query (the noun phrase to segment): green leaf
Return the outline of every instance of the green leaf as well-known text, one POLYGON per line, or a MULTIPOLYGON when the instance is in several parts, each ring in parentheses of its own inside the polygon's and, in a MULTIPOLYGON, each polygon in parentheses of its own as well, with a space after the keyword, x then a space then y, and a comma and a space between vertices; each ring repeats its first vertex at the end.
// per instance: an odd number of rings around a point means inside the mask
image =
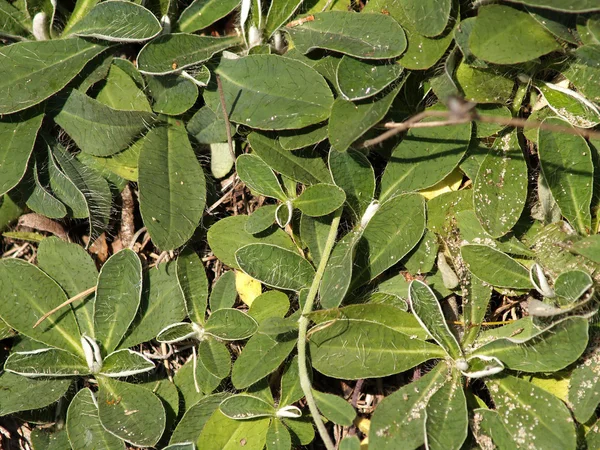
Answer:
POLYGON ((267 164, 258 156, 251 154, 243 154, 238 157, 236 161, 236 170, 240 179, 246 184, 246 186, 257 194, 278 199, 283 202, 287 201, 287 197, 284 193, 275 174, 267 164))
POLYGON ((96 156, 109 156, 127 148, 139 134, 143 132, 154 119, 154 115, 148 112, 140 111, 124 111, 111 108, 89 97, 75 88, 70 94, 58 113, 54 118, 55 122, 61 126, 83 152, 96 156))
POLYGON ((0 35, 8 37, 15 36, 23 36, 25 37, 30 35, 29 26, 27 23, 27 18, 25 12, 21 10, 4 0, 0 1, 0 21, 3 25, 0 35))
POLYGON ((353 285, 373 279, 400 260, 420 241, 425 229, 425 205, 423 197, 419 194, 406 194, 393 197, 383 203, 365 228, 362 238, 357 245, 355 266, 353 270, 353 285))
POLYGON ((113 378, 118 377, 126 377, 152 371, 155 367, 154 363, 140 353, 127 349, 122 349, 110 353, 103 361, 103 365, 100 373, 105 376, 113 378))
POLYGON ((254 318, 259 325, 267 319, 272 317, 283 318, 287 313, 290 307, 290 302, 286 294, 280 291, 272 290, 263 293, 254 299, 249 309, 248 314, 254 318))
POLYGON ((401 3, 407 18, 418 33, 424 36, 433 37, 440 35, 445 30, 450 14, 452 3, 450 0, 429 0, 425 1, 413 0, 406 0, 401 3))
POLYGON ((596 105, 578 93, 572 90, 550 83, 541 83, 536 86, 543 96, 554 113, 574 126, 585 128, 592 128, 600 123, 600 111, 596 105))
MULTIPOLYGON (((230 120, 254 128, 266 130, 276 130, 301 128, 321 122, 329 117, 333 96, 324 78, 313 69, 302 62, 273 55, 251 55, 237 59, 222 59, 215 71, 221 78, 224 94, 230 120)), ((219 95, 214 84, 208 87, 205 96, 208 105, 215 111, 220 107, 219 95)))
POLYGON ((201 36, 192 34, 178 33, 176 34, 164 34, 146 44, 139 53, 137 59, 137 66, 140 72, 150 75, 163 75, 175 72, 206 61, 216 54, 240 43, 240 36, 221 37, 201 36))
POLYGON ((224 392, 203 397, 186 411, 176 428, 170 440, 170 444, 181 442, 196 442, 206 423, 212 415, 218 408, 221 403, 229 394, 224 392))
POLYGON ((492 441, 497 448, 511 448, 515 446, 510 433, 503 423, 499 413, 493 410, 481 408, 473 409, 472 426, 472 430, 477 443, 483 446, 492 441))
POLYGON ((252 317, 239 310, 231 308, 225 308, 213 311, 206 323, 205 330, 206 332, 224 340, 239 340, 246 339, 253 335, 257 329, 257 323, 252 317))
POLYGON ((279 142, 284 150, 295 150, 307 147, 313 146, 327 139, 327 124, 317 124, 302 129, 294 130, 282 130, 279 134, 279 142))
POLYGON ((129 111, 140 111, 151 112, 152 110, 144 93, 138 86, 138 85, 127 72, 114 62, 110 67, 105 85, 101 89, 95 99, 113 109, 129 111))
POLYGON ((267 16, 267 22, 265 27, 265 31, 268 37, 270 37, 283 25, 292 17, 302 4, 302 0, 283 0, 285 1, 272 2, 269 8, 267 16))
POLYGON ((144 274, 143 287, 141 301, 136 318, 124 338, 119 344, 119 348, 128 348, 155 338, 162 329, 173 323, 180 322, 185 316, 185 308, 183 295, 180 289, 174 268, 167 264, 163 264, 144 274))
POLYGON ((511 7, 502 5, 490 5, 478 8, 478 14, 469 41, 472 52, 479 58, 495 64, 515 64, 529 61, 561 48, 550 33, 545 29, 532 17, 528 13, 520 11, 511 7))
POLYGON ((23 184, 27 194, 29 194, 26 203, 28 207, 39 214, 43 215, 50 218, 57 219, 64 217, 67 212, 66 207, 56 198, 52 194, 46 187, 48 184, 48 172, 44 168, 44 162, 39 155, 34 155, 34 159, 30 170, 31 178, 26 175, 23 184))
MULTIPOLYGON (((587 234, 591 227, 591 217, 590 208, 592 197, 594 173, 591 151, 583 137, 539 129, 538 149, 542 171, 546 181, 563 215, 573 227, 583 234, 587 234)), ((565 122, 555 119, 547 119, 542 123, 565 126, 565 122)))
POLYGON ((182 292, 184 297, 187 314, 193 322, 200 324, 204 324, 208 295, 208 282, 203 264, 200 258, 191 247, 184 249, 179 255, 176 261, 176 274, 179 286, 182 292))
MULTIPOLYGON (((498 71, 484 68, 473 67, 463 62, 458 67, 455 73, 455 77, 459 87, 463 92, 465 99, 482 104, 505 103, 511 99, 515 80, 498 71)), ((483 123, 477 123, 477 126, 483 125, 483 123)))
POLYGON ((162 30, 160 23, 152 13, 141 5, 124 1, 114 0, 116 1, 99 3, 69 30, 69 34, 111 41, 131 43, 142 42, 157 36, 162 30))
POLYGON ((107 48, 81 39, 75 39, 65 39, 41 41, 32 41, 20 42, 3 47, 0 57, 0 114, 8 114, 23 110, 39 103, 61 90, 82 70, 85 64, 107 48), (19 64, 11 63, 20 60, 19 64))
POLYGON ((302 194, 293 200, 293 205, 302 211, 302 213, 312 217, 320 217, 330 214, 344 204, 346 198, 345 193, 342 189, 334 185, 328 184, 315 184, 306 188, 302 194))
POLYGON ((356 412, 350 403, 336 395, 317 391, 313 388, 312 392, 316 403, 321 414, 334 423, 343 426, 351 426, 356 415, 356 412))
POLYGON ((149 92, 153 99, 153 103, 152 108, 155 112, 173 116, 182 114, 190 109, 196 102, 198 95, 198 87, 194 82, 177 74, 160 76, 148 76, 147 80, 149 92))
POLYGON ((212 143, 210 146, 210 164, 211 174, 217 179, 225 178, 234 166, 235 160, 230 151, 229 144, 227 143, 212 143))
MULTIPOLYGON (((187 123, 186 127, 189 133, 201 144, 210 144, 223 142, 227 141, 226 126, 225 120, 217 115, 212 109, 205 105, 197 111, 187 123)), ((234 127, 230 124, 231 135, 235 135, 235 131, 234 127)))
POLYGON ((166 327, 159 332, 156 338, 158 342, 174 343, 193 338, 198 338, 198 328, 194 326, 194 324, 186 322, 180 322, 171 324, 166 327))
POLYGON ((379 95, 373 98, 356 103, 344 99, 339 96, 335 101, 331 109, 331 117, 329 122, 328 133, 329 140, 333 147, 338 151, 346 151, 351 144, 384 118, 403 84, 403 81, 397 84, 394 88, 387 89, 379 95))
POLYGON ((196 444, 198 449, 209 450, 236 450, 240 448, 240 442, 244 442, 243 450, 262 450, 265 445, 270 419, 260 419, 245 421, 234 420, 227 417, 219 411, 216 411, 207 422, 196 444))
MULTIPOLYGON (((38 112, 30 114, 27 116, 10 116, 0 121, 0 140, 3 144, 0 150, 0 194, 1 196, 16 186, 25 174, 28 162, 32 153, 36 139, 37 134, 42 122, 44 115, 38 112)), ((0 8, 2 8, 2 3, 0 3, 0 8)))
POLYGON ((460 449, 467 437, 468 429, 468 418, 467 403, 461 380, 461 376, 454 372, 453 373, 452 379, 440 387, 430 398, 425 411, 426 448, 433 450, 437 450, 460 449))
POLYGON ((266 440, 266 450, 289 450, 292 445, 291 437, 290 433, 281 420, 272 420, 267 433, 266 440))
POLYGON ((6 299, 0 303, 0 317, 15 330, 35 340, 57 348, 66 350, 82 357, 83 352, 79 339, 79 332, 75 318, 72 312, 69 308, 49 317, 36 328, 31 327, 46 313, 67 300, 66 296, 58 284, 36 267, 24 261, 16 259, 2 259, 0 263, 0 291, 6 299))
POLYGON ((380 200, 384 201, 397 194, 431 187, 446 177, 459 164, 467 149, 471 136, 471 124, 457 126, 415 129, 411 130, 402 141, 394 150, 382 178, 380 200))
POLYGON ((96 338, 107 354, 112 352, 117 346, 133 321, 140 305, 142 289, 142 266, 138 255, 130 249, 123 249, 109 258, 102 267, 98 279, 98 285, 94 305, 94 332, 96 338))
POLYGON ((474 244, 469 244, 461 246, 461 255, 471 273, 483 281, 493 286, 518 289, 531 289, 532 287, 529 278, 529 271, 515 260, 506 254, 491 247, 486 245, 474 244))
POLYGON ((351 12, 333 11, 314 14, 314 20, 306 22, 299 26, 285 29, 290 35, 295 47, 305 54, 311 50, 318 48, 335 51, 359 58, 368 59, 386 59, 400 56, 406 48, 406 40, 403 29, 392 17, 379 14, 358 14, 351 12), (368 35, 363 32, 369 30, 368 35))
POLYGON ((316 331, 310 337, 310 351, 313 367, 323 374, 334 378, 349 379, 372 378, 390 375, 405 371, 425 361, 436 358, 444 357, 445 353, 440 347, 409 336, 382 325, 361 320, 347 319, 342 319, 316 331))
POLYGON ((600 391, 598 388, 599 380, 597 375, 600 365, 600 360, 598 356, 600 352, 597 343, 597 331, 592 327, 589 347, 571 374, 569 382, 568 399, 575 417, 579 423, 586 423, 593 417, 596 409, 600 401, 600 391))
POLYGON ((72 156, 58 143, 53 148, 53 154, 61 168, 72 184, 69 189, 64 191, 64 194, 71 192, 73 185, 81 196, 75 200, 71 198, 73 210, 81 208, 80 201, 82 195, 83 197, 87 211, 85 217, 89 217, 89 243, 94 242, 105 230, 108 225, 110 215, 112 196, 108 182, 102 178, 98 172, 85 166, 77 159, 72 156))
POLYGON ((208 339, 200 342, 198 348, 198 354, 199 362, 214 376, 221 380, 225 378, 229 375, 231 368, 231 356, 227 348, 224 344, 213 339, 208 339))
POLYGON ((404 69, 400 64, 372 61, 365 61, 353 58, 348 56, 344 56, 337 67, 336 77, 338 86, 343 97, 347 100, 355 101, 371 97, 380 92, 400 77, 404 69))
POLYGON ((596 82, 599 73, 600 73, 596 64, 600 55, 600 45, 585 45, 578 48, 572 53, 573 57, 570 63, 562 72, 573 84, 583 94, 590 100, 596 102, 600 101, 600 88, 596 82))
POLYGON ((596 1, 594 0, 510 0, 511 2, 535 7, 546 8, 553 10, 562 11, 571 13, 578 12, 583 12, 596 11, 600 9, 596 1))
POLYGON ((177 26, 180 31, 191 33, 206 28, 218 20, 226 16, 234 10, 240 4, 239 0, 195 0, 180 14, 177 26))
POLYGON ((168 125, 152 129, 144 141, 139 160, 139 170, 140 210, 143 220, 154 243, 162 250, 172 250, 185 244, 192 236, 202 217, 206 199, 206 188, 203 170, 195 155, 182 122, 169 117, 168 125))
POLYGON ((443 349, 447 352, 450 357, 456 360, 462 356, 462 350, 456 338, 450 330, 446 322, 440 303, 431 289, 424 283, 418 280, 413 280, 409 287, 409 301, 414 314, 419 322, 423 327, 443 349))
POLYGON ((266 230, 272 226, 275 220, 275 216, 278 205, 267 205, 255 209, 248 218, 244 227, 245 231, 251 234, 257 234, 266 230))
MULTIPOLYGON (((55 237, 49 237, 40 242, 37 255, 38 267, 54 279, 61 286, 68 296, 72 297, 96 285, 98 273, 94 262, 90 256, 81 246, 67 242, 55 237)), ((93 312, 94 304, 92 300, 92 293, 86 297, 72 303, 71 305, 81 332, 93 337, 93 312)))
POLYGON ((235 268, 239 268, 235 256, 236 251, 246 245, 254 243, 262 243, 276 245, 292 251, 296 250, 295 245, 288 235, 280 229, 271 229, 256 235, 251 234, 245 231, 245 225, 248 219, 247 215, 229 216, 217 222, 208 231, 207 236, 208 242, 215 256, 226 265, 235 268))
POLYGON ((574 449, 576 445, 576 432, 570 413, 565 405, 557 398, 540 388, 524 380, 508 375, 490 380, 486 384, 502 421, 511 432, 515 445, 524 446, 534 446, 538 448, 564 448, 574 449))
POLYGON ((289 333, 284 335, 274 336, 269 335, 258 332, 247 342, 240 355, 236 360, 233 366, 231 379, 234 386, 238 389, 244 389, 276 370, 292 351, 296 344, 296 333, 289 333))
POLYGON ((574 270, 561 273, 556 279, 554 283, 554 290, 556 295, 565 299, 571 302, 575 302, 581 298, 585 292, 593 286, 593 281, 588 273, 580 270, 574 270))
POLYGON ((219 407, 220 411, 228 418, 236 420, 246 420, 261 417, 275 416, 275 408, 264 400, 254 396, 241 394, 229 397, 222 402, 219 407))
POLYGON ((222 274, 215 283, 212 289, 210 297, 210 306, 212 313, 223 308, 232 308, 237 297, 235 274, 233 271, 229 271, 222 274))
POLYGON ((427 229, 423 237, 417 245, 407 256, 403 263, 405 267, 409 272, 412 275, 422 274, 431 272, 434 268, 438 253, 439 247, 436 234, 427 229))
POLYGON ((39 377, 60 377, 82 375, 89 373, 86 363, 82 358, 71 353, 63 350, 52 348, 41 349, 25 352, 14 352, 9 356, 4 365, 4 370, 20 375, 34 378, 39 377))
POLYGON ((328 164, 330 168, 333 180, 336 185, 343 189, 346 194, 346 202, 353 212, 356 219, 361 217, 373 199, 375 190, 375 176, 373 168, 367 157, 357 150, 350 149, 345 152, 329 151, 328 164))
POLYGON ((309 262, 297 253, 275 245, 269 244, 258 243, 254 244, 249 244, 236 251, 236 260, 239 267, 246 273, 252 277, 270 286, 282 289, 298 291, 305 287, 309 287, 315 275, 314 269, 309 262))
POLYGON ((570 250, 577 254, 579 254, 596 263, 600 265, 600 235, 593 235, 585 238, 574 243, 570 250))
POLYGON ((254 132, 248 135, 248 141, 254 152, 266 163, 274 170, 298 182, 309 185, 321 182, 327 183, 331 182, 331 176, 319 154, 314 151, 309 149, 293 151, 284 150, 277 140, 272 139, 265 135, 254 132))
POLYGON ((481 327, 481 324, 484 320, 492 294, 492 288, 475 276, 467 275, 468 277, 468 284, 466 284, 466 291, 463 295, 463 316, 465 323, 465 332, 462 338, 462 345, 464 349, 473 342, 477 336, 481 327))
POLYGON ((98 416, 98 407, 94 395, 87 387, 79 391, 71 401, 67 412, 66 429, 71 447, 83 450, 101 450, 124 449, 125 445, 120 439, 106 431, 103 427, 98 416))
POLYGON ((103 377, 98 377, 99 386, 98 395, 98 414, 104 428, 112 434, 135 446, 143 446, 150 447, 155 445, 160 438, 165 428, 166 415, 161 401, 148 389, 132 384, 103 377))
POLYGON ((554 372, 562 369, 578 359, 585 349, 588 341, 588 320, 580 317, 573 317, 562 320, 553 326, 526 339, 519 339, 519 336, 498 339, 482 346, 475 350, 475 354, 493 356, 499 359, 510 369, 526 372, 554 372), (535 358, 529 357, 533 352, 536 356, 535 358))
POLYGON ((511 231, 521 215, 527 199, 528 179, 527 164, 519 144, 516 130, 496 140, 495 144, 481 164, 477 177, 474 182, 473 191, 474 209, 483 228, 493 237, 498 238, 511 231))
POLYGON ((65 395, 72 381, 71 379, 54 379, 50 378, 38 379, 34 379, 15 374, 8 372, 3 372, 0 376, 0 416, 4 416, 16 412, 31 410, 42 408, 55 402, 65 395))
POLYGON ((369 436, 369 445, 378 450, 405 450, 418 448, 425 443, 425 434, 426 408, 429 401, 436 391, 442 387, 447 382, 446 378, 449 374, 449 367, 444 363, 440 363, 431 371, 417 380, 404 386, 392 394, 384 398, 376 409, 372 417, 369 436))

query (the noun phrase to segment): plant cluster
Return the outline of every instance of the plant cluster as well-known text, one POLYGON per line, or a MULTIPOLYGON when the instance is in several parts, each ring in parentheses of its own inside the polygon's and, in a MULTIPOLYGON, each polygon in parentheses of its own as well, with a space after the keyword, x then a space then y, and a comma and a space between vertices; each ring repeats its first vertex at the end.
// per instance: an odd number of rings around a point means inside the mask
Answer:
POLYGON ((312 444, 331 449, 600 448, 600 330, 596 323, 600 277, 600 6, 597 0, 516 0, 491 2, 459 0, 192 0, 104 1, 0 0, 0 230, 4 230, 0 263, 0 417, 31 428, 28 445, 35 449, 117 449, 131 446, 192 450, 287 450, 312 444))

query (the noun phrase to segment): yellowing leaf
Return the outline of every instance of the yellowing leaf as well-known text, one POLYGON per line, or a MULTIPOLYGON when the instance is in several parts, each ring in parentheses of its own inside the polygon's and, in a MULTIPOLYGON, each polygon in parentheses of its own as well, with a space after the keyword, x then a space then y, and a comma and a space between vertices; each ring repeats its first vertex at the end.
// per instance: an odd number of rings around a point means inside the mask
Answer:
MULTIPOLYGON (((368 419, 363 417, 357 417, 354 421, 355 426, 365 435, 368 436, 371 423, 372 422, 368 419)), ((364 440, 363 443, 365 442, 364 440)))
POLYGON ((236 271, 236 289, 238 293, 241 300, 249 306, 251 305, 255 298, 259 296, 262 292, 262 286, 259 281, 240 271, 236 271))
POLYGON ((463 175, 461 171, 457 168, 456 168, 445 178, 433 186, 429 188, 419 191, 426 199, 430 200, 444 193, 450 192, 458 190, 462 182, 463 175))

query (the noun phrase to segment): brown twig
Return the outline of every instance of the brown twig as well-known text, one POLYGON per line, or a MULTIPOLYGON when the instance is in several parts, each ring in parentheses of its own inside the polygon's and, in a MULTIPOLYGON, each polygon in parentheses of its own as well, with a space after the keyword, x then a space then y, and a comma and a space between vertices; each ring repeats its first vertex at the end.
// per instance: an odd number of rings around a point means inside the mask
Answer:
POLYGON ((96 291, 96 285, 78 294, 64 302, 50 311, 44 314, 32 327, 35 328, 42 322, 50 316, 64 307, 78 300, 83 298, 92 293, 96 291))
POLYGON ((225 102, 225 98, 221 80, 219 75, 216 73, 216 78, 220 101, 221 106, 226 126, 226 130, 229 149, 230 154, 234 162, 236 158, 232 140, 231 127, 229 119, 225 102))
POLYGON ((129 247, 135 232, 134 217, 134 202, 132 192, 128 183, 121 193, 122 205, 121 220, 120 233, 120 237, 123 247, 129 247))

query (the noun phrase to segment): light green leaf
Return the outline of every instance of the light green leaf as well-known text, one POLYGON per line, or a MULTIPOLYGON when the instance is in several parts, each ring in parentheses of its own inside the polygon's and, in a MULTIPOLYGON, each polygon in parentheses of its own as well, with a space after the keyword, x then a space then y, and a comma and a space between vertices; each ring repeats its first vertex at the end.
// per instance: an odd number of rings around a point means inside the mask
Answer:
POLYGON ((321 414, 334 423, 343 426, 351 426, 356 415, 356 412, 350 403, 336 395, 317 391, 313 388, 312 392, 316 403, 321 414))
POLYGON ((202 217, 206 199, 206 188, 203 170, 195 155, 182 122, 169 117, 168 125, 152 129, 144 141, 139 160, 139 173, 140 209, 143 220, 154 243, 163 250, 172 250, 185 244, 192 236, 202 217))
POLYGON ((109 156, 127 148, 139 134, 143 132, 154 119, 154 115, 148 112, 140 111, 124 111, 111 108, 89 97, 75 88, 70 94, 58 113, 54 118, 55 122, 62 127, 75 142, 82 151, 95 156, 109 156))
MULTIPOLYGON (((455 77, 459 87, 464 95, 465 99, 482 104, 505 103, 511 99, 514 85, 514 80, 501 72, 485 68, 475 67, 462 62, 458 67, 455 73, 455 77)), ((480 123, 476 124, 479 128, 480 123)))
POLYGON ((525 340, 518 336, 498 339, 482 346, 475 350, 477 355, 486 355, 498 358, 510 369, 526 372, 554 372, 562 369, 578 359, 585 349, 588 341, 588 320, 580 317, 574 317, 565 319, 525 340), (537 357, 531 358, 532 351, 537 357))
POLYGON ((343 205, 346 198, 345 193, 342 189, 334 185, 328 184, 315 184, 306 188, 302 194, 293 200, 293 205, 302 211, 302 213, 312 217, 319 217, 327 215, 336 210, 343 205))
POLYGON ((571 302, 575 302, 581 298, 585 292, 593 286, 593 281, 588 273, 580 270, 574 270, 561 273, 556 279, 554 283, 554 290, 556 295, 565 299, 571 302))
POLYGON ((132 384, 103 377, 98 377, 99 386, 98 395, 98 411, 100 420, 104 428, 112 434, 135 446, 148 447, 154 446, 160 438, 165 428, 166 415, 161 401, 148 389, 132 384))
POLYGON ((439 363, 434 369, 417 380, 404 386, 392 394, 384 398, 373 414, 370 428, 369 439, 370 446, 378 450, 411 450, 422 446, 425 442, 425 434, 426 408, 429 401, 436 391, 446 384, 449 368, 445 363, 439 363))
POLYGON ((239 340, 246 339, 253 335, 257 329, 257 323, 252 317, 239 310, 231 308, 224 308, 213 312, 210 316, 206 323, 205 330, 206 332, 224 340, 239 340))
POLYGON ((461 376, 454 371, 452 379, 439 388, 431 397, 425 410, 426 448, 433 450, 441 450, 460 449, 467 437, 468 429, 468 418, 467 403, 461 380, 461 376))
POLYGON ((331 182, 331 176, 319 154, 309 149, 293 151, 284 150, 276 139, 272 139, 265 135, 254 132, 248 136, 248 141, 256 154, 274 170, 298 182, 309 185, 321 182, 327 183, 331 182))
POLYGON ((468 283, 466 283, 466 291, 463 295, 463 316, 465 323, 465 332, 462 338, 462 346, 464 348, 471 344, 477 336, 485 317, 492 294, 492 287, 483 282, 478 278, 469 274, 468 277, 468 283))
POLYGON ((248 314, 254 318, 259 325, 267 319, 271 317, 283 318, 287 313, 290 307, 290 302, 286 294, 280 291, 272 290, 263 293, 254 299, 249 309, 248 314))
POLYGON ((418 0, 404 0, 401 3, 407 18, 418 33, 427 37, 434 37, 440 35, 445 29, 449 18, 452 5, 452 1, 448 0, 428 0, 424 1, 418 0))
POLYGON ((568 399, 576 419, 581 423, 586 423, 592 418, 597 407, 600 402, 600 391, 598 388, 599 380, 597 375, 600 365, 600 361, 599 356, 600 350, 597 343, 597 331, 592 327, 590 341, 590 345, 572 372, 569 382, 568 399))
POLYGON ((529 271, 515 260, 506 254, 486 245, 474 244, 470 244, 461 246, 461 254, 463 259, 471 273, 483 281, 495 287, 502 287, 518 289, 531 289, 532 287, 529 278, 529 271))
POLYGON ((248 219, 247 215, 229 216, 217 222, 209 229, 207 234, 208 242, 213 252, 217 258, 225 264, 234 268, 239 268, 235 256, 236 251, 248 244, 257 243, 262 243, 276 245, 292 251, 296 250, 295 244, 285 232, 278 228, 269 230, 256 235, 251 234, 245 231, 245 225, 248 219))
POLYGON ((294 130, 282 130, 279 134, 279 142, 284 150, 295 150, 307 147, 313 146, 327 139, 327 124, 317 124, 302 129, 294 130))
POLYGON ((151 371, 155 368, 154 363, 140 353, 127 349, 120 350, 117 350, 105 357, 102 368, 100 372, 102 375, 113 378, 118 377, 126 377, 151 371))
POLYGON ((2 24, 2 30, 0 30, 0 35, 8 37, 15 36, 21 36, 26 37, 30 35, 29 26, 26 13, 5 0, 1 0, 0 3, 0 21, 2 24))
POLYGON ((568 78, 578 90, 590 100, 597 103, 600 99, 600 87, 596 81, 600 73, 597 63, 600 53, 600 45, 591 44, 582 46, 573 51, 572 55, 573 57, 570 63, 563 71, 564 76, 568 78))
POLYGON ((479 8, 477 17, 469 41, 472 52, 479 58, 495 64, 515 64, 529 61, 561 48, 550 33, 545 29, 532 17, 527 13, 505 5, 487 5, 479 8))
MULTIPOLYGON (((591 227, 591 217, 590 208, 592 197, 594 173, 591 151, 583 137, 539 129, 538 149, 542 171, 546 181, 563 215, 573 227, 583 234, 587 234, 591 227)), ((565 122, 555 119, 547 119, 542 123, 565 126, 565 122)))
POLYGON ((429 230, 426 230, 424 236, 417 245, 407 256, 403 262, 404 266, 409 272, 411 275, 424 274, 430 272, 434 269, 435 263, 438 256, 438 252, 439 246, 436 234, 429 230))
MULTIPOLYGON (((489 104, 487 105, 479 105, 476 107, 477 113, 483 116, 491 116, 500 118, 504 120, 512 118, 510 110, 506 106, 495 104, 489 104)), ((477 122, 475 125, 476 138, 483 138, 491 136, 502 130, 506 126, 499 124, 491 123, 477 122)), ((512 84, 510 88, 512 94, 512 84)), ((462 163, 461 168, 462 170, 462 163)))
POLYGON ((36 267, 22 260, 12 258, 0 260, 0 290, 3 294, 5 300, 0 303, 0 316, 10 327, 35 340, 57 348, 66 350, 82 357, 83 352, 79 339, 79 332, 75 318, 71 310, 67 308, 58 314, 51 315, 35 329, 31 327, 46 313, 67 300, 66 296, 58 284, 36 267))
POLYGON ((571 249, 574 253, 579 254, 596 263, 600 265, 600 235, 593 235, 585 238, 574 243, 571 249))
MULTIPOLYGON (((1 196, 16 186, 25 174, 28 162, 32 153, 38 131, 41 125, 44 115, 34 112, 25 116, 10 116, 0 121, 0 142, 4 143, 0 149, 0 194, 1 196)), ((2 3, 0 3, 0 10, 2 7, 2 3)))
POLYGON ((266 450, 289 450, 292 446, 291 436, 290 433, 281 420, 272 420, 267 433, 266 440, 266 450))
POLYGON ((575 427, 569 411, 565 405, 560 400, 544 390, 524 380, 508 375, 490 380, 486 384, 502 421, 511 432, 515 445, 524 446, 533 446, 537 448, 553 448, 576 449, 576 436, 575 427))
POLYGON ((494 146, 483 161, 473 185, 473 199, 475 212, 483 228, 493 237, 498 238, 511 231, 521 215, 527 199, 528 179, 527 164, 519 144, 516 130, 497 139, 494 146))
POLYGON ((329 151, 328 164, 335 184, 344 190, 346 194, 346 202, 353 212, 357 220, 361 217, 370 203, 373 199, 375 190, 375 176, 373 168, 367 157, 360 152, 352 149, 345 152, 329 151))
POLYGON ((14 352, 9 356, 4 365, 4 369, 9 372, 24 376, 33 378, 40 377, 66 377, 86 374, 90 372, 85 362, 81 357, 76 356, 69 352, 63 350, 52 348, 48 348, 22 352, 14 352))
POLYGON ((266 418, 249 421, 232 420, 219 411, 216 411, 207 422, 202 431, 197 441, 197 448, 205 450, 236 450, 240 448, 240 442, 244 442, 243 450, 261 450, 265 447, 266 437, 270 421, 271 420, 266 418))
POLYGON ((155 112, 173 116, 182 114, 190 109, 196 102, 198 95, 198 87, 194 82, 177 74, 160 76, 148 76, 147 80, 149 92, 153 99, 153 103, 152 108, 155 112))
POLYGON ((194 0, 181 14, 178 20, 178 27, 180 31, 191 33, 205 28, 232 12, 239 4, 240 0, 194 0))
POLYGON ((398 146, 394 150, 382 178, 380 200, 384 201, 399 193, 418 190, 431 187, 446 177, 459 164, 467 149, 471 136, 471 124, 457 126, 415 129, 410 131, 398 146))
POLYGON ((235 163, 235 159, 232 155, 228 143, 210 143, 210 165, 211 173, 215 179, 219 179, 223 178, 229 174, 235 163))
POLYGON ((220 411, 228 418, 236 420, 243 420, 252 419, 260 417, 271 417, 275 415, 275 408, 264 400, 254 396, 242 394, 229 397, 222 402, 219 407, 220 411))
POLYGON ((550 109, 560 117, 574 126, 585 128, 592 128, 600 123, 600 111, 596 105, 578 93, 572 90, 550 83, 541 83, 536 86, 539 90, 547 102, 550 109))
POLYGON ((290 19, 302 4, 302 0, 282 0, 284 1, 271 2, 267 16, 267 22, 265 28, 265 32, 269 38, 282 26, 290 19))
POLYGON ((346 151, 350 145, 375 125, 383 119, 403 84, 403 81, 392 88, 387 89, 379 95, 373 98, 356 103, 338 97, 333 104, 328 129, 328 134, 329 140, 333 147, 338 151, 346 151))
POLYGON ((221 380, 225 378, 229 375, 231 368, 231 356, 227 348, 224 344, 213 339, 208 339, 201 341, 198 347, 198 354, 199 362, 214 376, 221 380))
POLYGON ((251 154, 243 154, 238 157, 236 161, 236 170, 240 179, 246 184, 246 186, 257 194, 278 199, 284 202, 288 199, 282 189, 276 176, 269 166, 258 156, 251 154))
POLYGON ((493 410, 478 408, 473 410, 472 426, 471 428, 477 443, 483 446, 491 441, 497 448, 513 448, 515 444, 512 439, 511 434, 505 426, 499 413, 493 410))
POLYGON ((181 442, 196 442, 206 423, 214 412, 217 410, 220 404, 229 394, 222 391, 221 393, 205 396, 187 410, 181 419, 170 440, 170 444, 181 442))
POLYGON ((231 378, 233 385, 238 389, 244 389, 258 381, 277 369, 292 351, 296 344, 297 337, 296 333, 289 333, 284 335, 273 336, 258 332, 246 344, 241 353, 234 363, 231 378))
POLYGON ((344 56, 337 67, 336 78, 337 76, 337 84, 343 97, 347 100, 355 101, 371 97, 380 92, 400 77, 404 69, 400 64, 374 61, 365 61, 353 58, 348 56, 344 56))
POLYGON ((456 338, 450 330, 446 322, 440 303, 431 289, 424 282, 417 280, 413 280, 409 287, 409 301, 414 314, 423 327, 433 338, 448 354, 452 358, 456 360, 462 356, 462 350, 456 338))
POLYGON ((43 408, 55 402, 65 395, 71 384, 71 379, 34 379, 4 371, 0 376, 0 416, 4 416, 16 412, 25 411, 43 408))
POLYGON ((128 332, 120 343, 118 348, 128 348, 155 338, 162 329, 173 323, 180 322, 185 316, 185 310, 184 299, 176 277, 175 268, 166 264, 162 264, 152 270, 144 273, 143 287, 141 300, 137 315, 128 332))
POLYGON ((200 324, 204 324, 208 295, 208 282, 203 264, 199 257, 191 247, 184 249, 177 258, 176 272, 178 283, 184 297, 187 314, 193 322, 200 324))
MULTIPOLYGON (((297 129, 321 122, 329 117, 333 96, 324 78, 309 66, 299 61, 272 55, 252 55, 237 59, 222 59, 215 71, 221 78, 224 94, 230 120, 254 128, 266 130, 297 129)), ((210 85, 205 93, 206 103, 216 111, 221 105, 215 83, 210 85)))
POLYGON ((140 111, 151 112, 152 110, 144 93, 138 86, 138 85, 127 72, 114 62, 110 67, 105 85, 101 89, 95 99, 113 109, 132 111, 140 111))
POLYGON ((403 29, 392 17, 379 14, 358 14, 351 12, 333 11, 314 14, 314 20, 286 30, 290 35, 295 47, 305 54, 316 48, 331 50, 364 59, 386 59, 400 56, 406 48, 406 40, 403 29), (365 30, 369 30, 367 35, 365 30))
POLYGON ((107 48, 78 38, 73 39, 38 41, 25 41, 3 47, 0 57, 0 114, 8 114, 23 110, 39 103, 56 93, 68 84, 83 68, 91 60, 107 48), (11 63, 20 60, 19 64, 11 63))
POLYGON ((240 43, 240 36, 221 37, 201 36, 192 34, 178 33, 176 34, 164 34, 146 44, 139 53, 137 59, 137 66, 140 72, 151 75, 163 75, 184 69, 190 66, 199 64, 206 61, 216 54, 240 43))
POLYGON ((245 231, 251 234, 257 234, 266 230, 272 226, 275 220, 275 216, 278 205, 267 205, 255 209, 248 218, 244 227, 245 231))
POLYGON ((366 321, 350 319, 335 321, 330 325, 314 332, 310 337, 310 351, 313 367, 324 375, 336 378, 347 379, 373 378, 395 374, 409 369, 425 361, 436 358, 444 357, 445 353, 440 347, 409 336, 382 325, 366 321))
POLYGON ((69 34, 111 41, 131 43, 142 42, 157 36, 162 30, 160 23, 150 11, 140 5, 130 2, 115 0, 110 2, 99 3, 69 30, 69 34))
POLYGON ((142 266, 138 255, 130 249, 123 249, 109 258, 102 267, 98 279, 98 285, 94 305, 94 329, 95 337, 107 354, 112 352, 117 346, 133 321, 140 305, 142 288, 142 266))
POLYGON ((249 244, 236 251, 236 260, 239 267, 246 273, 252 277, 270 286, 282 289, 298 291, 303 288, 309 287, 315 274, 314 269, 309 262, 297 253, 272 244, 255 243, 257 244, 249 244))
POLYGON ((229 271, 222 274, 216 281, 212 289, 210 297, 210 306, 212 313, 223 308, 232 308, 237 297, 236 282, 235 271, 229 271))

